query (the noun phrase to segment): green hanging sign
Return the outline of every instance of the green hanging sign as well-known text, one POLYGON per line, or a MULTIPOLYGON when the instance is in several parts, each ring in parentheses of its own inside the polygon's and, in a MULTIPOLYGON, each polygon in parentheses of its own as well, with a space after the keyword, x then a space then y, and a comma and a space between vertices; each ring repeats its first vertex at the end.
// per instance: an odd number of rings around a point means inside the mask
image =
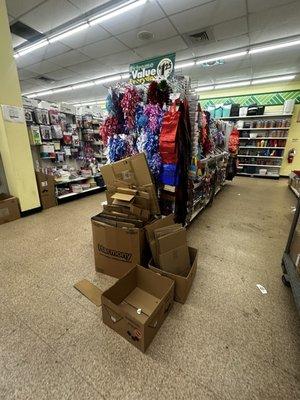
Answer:
POLYGON ((214 106, 217 104, 229 105, 230 104, 238 104, 241 106, 247 106, 255 104, 268 106, 283 105, 285 101, 291 99, 295 99, 295 104, 300 104, 300 90, 292 90, 290 91, 274 92, 268 93, 248 94, 236 96, 231 96, 201 99, 200 100, 201 104, 204 109, 210 106, 214 106))
POLYGON ((175 53, 169 54, 139 62, 138 63, 130 64, 129 70, 130 76, 130 83, 137 85, 149 83, 154 80, 159 79, 167 79, 174 75, 175 61, 175 53))

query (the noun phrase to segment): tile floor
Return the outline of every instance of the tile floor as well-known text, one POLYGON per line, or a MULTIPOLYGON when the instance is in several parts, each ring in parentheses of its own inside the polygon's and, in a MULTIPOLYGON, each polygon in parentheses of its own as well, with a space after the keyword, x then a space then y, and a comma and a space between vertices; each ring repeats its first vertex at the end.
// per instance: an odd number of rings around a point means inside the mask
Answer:
POLYGON ((281 259, 292 217, 291 206, 295 205, 295 196, 288 190, 286 180, 277 181, 237 178, 220 192, 211 207, 203 212, 190 226, 188 234, 190 244, 199 249, 198 271, 186 305, 176 304, 146 353, 141 353, 101 322, 101 311, 72 287, 84 276, 102 289, 109 287, 115 279, 94 272, 91 234, 90 217, 100 211, 100 201, 104 201, 104 194, 95 195, 50 209, 38 214, 0 226, 0 400, 35 400, 111 400, 149 400, 156 399, 223 400, 300 399, 300 322, 290 290, 281 284, 281 259), (269 293, 263 296, 256 287, 257 282, 266 287, 269 293))

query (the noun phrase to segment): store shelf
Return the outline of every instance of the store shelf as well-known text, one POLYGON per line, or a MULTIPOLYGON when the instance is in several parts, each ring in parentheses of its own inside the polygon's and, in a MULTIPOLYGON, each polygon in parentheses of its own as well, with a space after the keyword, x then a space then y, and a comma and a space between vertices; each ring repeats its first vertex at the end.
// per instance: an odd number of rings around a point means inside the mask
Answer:
POLYGON ((284 147, 277 147, 261 146, 239 146, 239 149, 277 149, 281 150, 286 148, 284 147))
POLYGON ((260 167, 278 168, 281 168, 281 165, 271 165, 255 164, 239 164, 239 167, 247 166, 260 167))
POLYGON ((273 174, 265 175, 254 173, 255 174, 248 173, 238 172, 237 175, 242 176, 258 177, 263 178, 277 179, 279 178, 279 174, 273 174))
POLYGON ((86 177, 80 177, 68 180, 61 181, 57 181, 56 180, 55 185, 67 184, 68 183, 76 182, 92 178, 100 177, 101 175, 99 174, 95 174, 97 175, 93 175, 86 177))
POLYGON ((264 158, 279 159, 283 159, 283 157, 279 156, 268 156, 252 155, 244 155, 240 154, 236 157, 244 158, 242 157, 257 158, 264 158))
POLYGON ((83 194, 84 193, 85 193, 97 190, 103 188, 99 186, 91 188, 81 191, 83 192, 76 193, 74 192, 63 195, 57 196, 57 199, 63 199, 74 196, 83 194))
POLYGON ((218 160, 219 159, 227 156, 229 154, 226 152, 219 154, 206 157, 206 158, 199 160, 200 163, 207 163, 218 160))
POLYGON ((225 120, 230 120, 237 119, 241 120, 248 119, 269 118, 276 118, 283 117, 288 118, 292 117, 292 114, 266 114, 262 115, 246 116, 239 116, 223 117, 218 119, 225 120))
POLYGON ((300 197, 300 193, 296 190, 298 189, 296 189, 291 185, 289 185, 290 189, 293 191, 297 198, 299 198, 300 197))
POLYGON ((274 127, 272 128, 247 128, 237 129, 240 131, 257 131, 274 130, 288 130, 291 128, 289 127, 274 127))
POLYGON ((270 140, 268 139, 273 140, 287 140, 287 137, 257 137, 253 138, 247 137, 241 137, 238 139, 243 140, 263 140, 261 139, 270 140))

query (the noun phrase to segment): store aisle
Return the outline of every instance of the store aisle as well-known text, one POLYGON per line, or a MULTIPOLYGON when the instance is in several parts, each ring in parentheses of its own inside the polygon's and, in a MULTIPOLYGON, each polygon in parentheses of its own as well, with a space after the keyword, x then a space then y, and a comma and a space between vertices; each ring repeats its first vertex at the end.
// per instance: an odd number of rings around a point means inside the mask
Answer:
POLYGON ((211 207, 203 212, 191 225, 188 232, 190 244, 199 249, 198 272, 186 305, 176 304, 145 355, 141 353, 102 323, 100 311, 71 286, 84 276, 105 290, 115 279, 94 272, 91 236, 90 217, 98 212, 105 194, 93 196, 47 210, 42 213, 0 226, 0 293, 0 395, 0 399, 60 399, 120 399, 125 400, 146 399, 223 399, 300 399, 299 353, 300 337, 300 323, 290 290, 282 285, 280 263, 292 216, 291 208, 295 203, 295 198, 288 188, 285 180, 277 181, 237 178, 220 192, 211 207), (259 283, 266 287, 268 292, 265 296, 255 287, 259 283))

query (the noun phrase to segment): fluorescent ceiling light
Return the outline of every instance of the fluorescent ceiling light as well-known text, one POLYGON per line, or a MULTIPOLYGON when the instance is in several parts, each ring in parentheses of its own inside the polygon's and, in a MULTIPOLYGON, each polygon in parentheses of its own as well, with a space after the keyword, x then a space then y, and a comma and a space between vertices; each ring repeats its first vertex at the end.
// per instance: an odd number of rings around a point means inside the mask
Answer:
POLYGON ((14 56, 15 59, 19 58, 21 56, 17 53, 15 53, 14 56))
POLYGON ((96 80, 95 79, 95 83, 96 85, 105 83, 114 82, 122 79, 122 76, 120 75, 115 75, 117 76, 113 76, 105 78, 106 77, 96 80))
POLYGON ((90 82, 79 83, 74 85, 72 85, 72 89, 76 90, 77 89, 83 88, 90 87, 95 85, 94 81, 90 82))
POLYGON ((295 78, 295 75, 286 75, 288 76, 283 76, 267 78, 257 79, 252 80, 252 84, 259 84, 275 82, 286 81, 291 80, 295 78))
POLYGON ((142 0, 132 1, 132 0, 126 2, 119 6, 104 13, 94 17, 88 20, 88 21, 91 26, 98 24, 122 14, 138 7, 145 4, 147 0, 142 0))
POLYGON ((59 93, 73 90, 74 89, 70 86, 62 88, 60 88, 54 89, 56 88, 52 89, 52 93, 59 93))
POLYGON ((233 82, 228 82, 223 84, 219 84, 215 85, 215 89, 222 89, 235 87, 248 86, 251 84, 250 79, 249 81, 233 82))
POLYGON ((53 91, 51 90, 46 90, 48 91, 40 92, 39 91, 38 96, 43 96, 53 94, 53 91))
POLYGON ((300 40, 298 40, 294 41, 277 44, 261 47, 254 48, 249 50, 249 54, 253 54, 265 52, 282 48, 294 46, 300 44, 300 40))
POLYGON ((187 62, 177 63, 175 65, 175 69, 178 69, 187 68, 195 65, 195 61, 191 61, 187 62))
POLYGON ((211 85, 207 86, 198 87, 194 90, 197 92, 202 92, 209 91, 214 89, 214 85, 211 85))
POLYGON ((221 55, 206 59, 200 60, 197 61, 196 64, 199 65, 215 61, 228 59, 240 57, 247 55, 248 53, 247 51, 243 51, 241 52, 233 53, 229 54, 221 55))
POLYGON ((121 78, 126 80, 127 79, 131 78, 130 77, 130 74, 128 73, 123 73, 122 75, 121 73, 121 78))
POLYGON ((90 27, 88 23, 84 23, 74 28, 72 28, 49 38, 49 42, 52 43, 56 42, 62 39, 73 35, 90 27))
POLYGON ((34 98, 38 96, 38 94, 36 93, 32 93, 34 94, 30 94, 25 97, 31 98, 34 98))
POLYGON ((35 50, 43 47, 49 44, 48 40, 46 39, 26 48, 23 50, 19 50, 17 54, 20 56, 27 54, 35 50))

